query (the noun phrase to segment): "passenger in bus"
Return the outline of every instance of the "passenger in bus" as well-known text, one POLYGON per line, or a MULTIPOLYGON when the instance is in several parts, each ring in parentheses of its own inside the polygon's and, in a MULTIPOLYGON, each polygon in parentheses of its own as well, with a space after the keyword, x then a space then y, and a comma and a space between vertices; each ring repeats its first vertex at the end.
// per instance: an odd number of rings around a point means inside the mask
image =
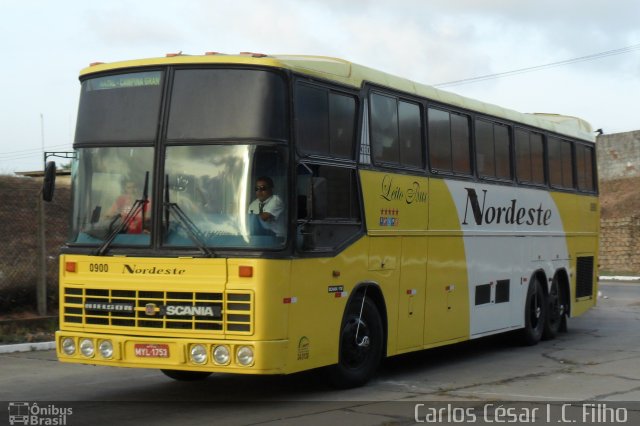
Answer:
MULTIPOLYGON (((119 215, 123 221, 129 213, 138 197, 142 198, 142 194, 139 192, 137 183, 130 179, 123 179, 123 194, 118 197, 113 204, 106 217, 113 218, 119 215)), ((127 226, 124 231, 130 234, 139 234, 143 232, 142 213, 142 212, 133 217, 127 226)), ((147 214, 149 206, 149 200, 144 207, 145 214, 147 214)))
POLYGON ((251 202, 248 209, 249 214, 258 216, 260 225, 265 229, 274 233, 278 237, 284 236, 285 227, 284 226, 284 206, 281 198, 277 195, 273 194, 274 186, 273 180, 265 175, 257 178, 255 187, 256 199, 251 202))

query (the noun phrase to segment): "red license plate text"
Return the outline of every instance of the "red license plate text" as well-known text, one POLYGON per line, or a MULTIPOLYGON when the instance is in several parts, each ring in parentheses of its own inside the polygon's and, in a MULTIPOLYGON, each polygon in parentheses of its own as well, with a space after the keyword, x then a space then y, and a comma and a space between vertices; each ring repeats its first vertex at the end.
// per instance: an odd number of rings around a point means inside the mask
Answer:
POLYGON ((135 357, 152 358, 169 358, 169 344, 134 344, 135 357))

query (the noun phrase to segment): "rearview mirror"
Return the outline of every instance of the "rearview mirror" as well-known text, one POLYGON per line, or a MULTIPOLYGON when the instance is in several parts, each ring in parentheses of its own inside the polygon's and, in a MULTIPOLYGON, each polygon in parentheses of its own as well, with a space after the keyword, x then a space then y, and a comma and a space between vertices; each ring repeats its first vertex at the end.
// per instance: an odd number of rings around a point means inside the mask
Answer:
POLYGON ((42 195, 43 200, 48 202, 52 201, 54 193, 55 188, 56 170, 56 163, 52 161, 46 163, 44 174, 43 186, 42 195))

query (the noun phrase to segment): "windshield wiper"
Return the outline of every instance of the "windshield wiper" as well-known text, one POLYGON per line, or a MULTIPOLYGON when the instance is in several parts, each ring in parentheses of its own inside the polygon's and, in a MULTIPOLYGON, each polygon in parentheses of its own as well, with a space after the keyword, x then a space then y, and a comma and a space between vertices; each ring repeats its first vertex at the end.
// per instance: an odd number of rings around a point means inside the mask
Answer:
POLYGON ((165 185, 164 202, 166 226, 166 233, 169 229, 169 219, 172 212, 178 220, 179 224, 186 230, 188 235, 191 240, 206 257, 214 257, 214 254, 207 247, 205 241, 206 238, 198 227, 180 207, 177 203, 171 203, 169 193, 169 176, 166 174, 165 185))
MULTIPOLYGON (((127 214, 122 220, 120 224, 112 230, 103 243, 99 248, 96 253, 97 256, 101 256, 105 254, 116 237, 121 232, 127 227, 138 214, 142 213, 142 225, 144 228, 145 218, 145 207, 148 202, 149 171, 146 171, 144 184, 143 195, 141 199, 137 199, 127 214)), ((113 226, 121 216, 118 213, 110 223, 109 229, 111 229, 113 226)))

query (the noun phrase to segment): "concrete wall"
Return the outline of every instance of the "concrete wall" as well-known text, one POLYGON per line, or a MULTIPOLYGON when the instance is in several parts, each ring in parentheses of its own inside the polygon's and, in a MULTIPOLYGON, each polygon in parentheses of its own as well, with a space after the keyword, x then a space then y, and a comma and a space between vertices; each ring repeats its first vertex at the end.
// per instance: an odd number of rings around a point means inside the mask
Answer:
POLYGON ((601 229, 600 252, 599 262, 601 267, 601 272, 608 274, 612 273, 617 275, 619 274, 636 276, 640 275, 640 215, 633 217, 625 218, 601 219, 601 229))
POLYGON ((636 131, 606 135, 602 135, 597 138, 598 173, 600 181, 634 177, 640 176, 640 130, 636 131))
POLYGON ((640 186, 636 186, 636 182, 640 180, 640 131, 603 135, 597 137, 598 174, 601 185, 600 197, 622 207, 622 213, 613 217, 601 216, 600 245, 600 254, 599 261, 601 273, 627 274, 636 276, 640 276, 640 212, 628 206, 629 197, 640 197, 640 186), (619 192, 605 193, 613 188, 621 188, 619 192))

